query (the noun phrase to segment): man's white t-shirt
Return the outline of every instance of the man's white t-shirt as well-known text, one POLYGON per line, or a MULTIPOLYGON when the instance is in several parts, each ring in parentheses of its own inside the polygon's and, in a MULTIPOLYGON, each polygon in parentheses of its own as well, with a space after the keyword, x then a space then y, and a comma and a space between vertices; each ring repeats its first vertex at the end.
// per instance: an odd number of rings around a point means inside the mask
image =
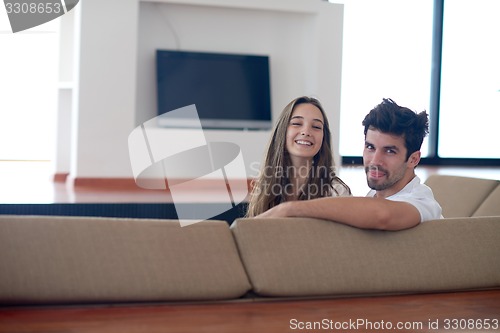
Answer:
MULTIPOLYGON (((438 202, 435 199, 432 191, 426 184, 422 184, 418 176, 415 176, 402 190, 393 195, 385 198, 389 200, 408 202, 417 208, 421 216, 421 223, 430 220, 443 218, 442 213, 442 209, 438 202)), ((366 197, 374 197, 376 190, 370 190, 366 197)))

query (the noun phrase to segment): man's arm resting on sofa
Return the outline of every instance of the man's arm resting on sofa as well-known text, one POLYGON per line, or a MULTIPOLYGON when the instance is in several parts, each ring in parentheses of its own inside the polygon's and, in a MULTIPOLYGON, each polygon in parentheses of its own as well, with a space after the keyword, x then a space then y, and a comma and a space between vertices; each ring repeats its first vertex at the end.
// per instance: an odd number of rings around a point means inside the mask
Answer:
POLYGON ((421 220, 420 214, 416 207, 407 202, 395 201, 379 198, 357 197, 336 197, 334 198, 324 198, 301 201, 292 201, 283 203, 257 216, 261 218, 288 217, 309 217, 330 220, 360 228, 369 229, 394 230, 400 230, 410 228, 419 224, 421 220))

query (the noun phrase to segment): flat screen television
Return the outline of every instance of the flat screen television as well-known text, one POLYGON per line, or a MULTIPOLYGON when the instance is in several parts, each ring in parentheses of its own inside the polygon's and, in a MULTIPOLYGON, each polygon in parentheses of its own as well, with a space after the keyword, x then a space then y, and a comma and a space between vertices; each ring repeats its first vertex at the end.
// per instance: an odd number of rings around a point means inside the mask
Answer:
MULTIPOLYGON (((190 105, 195 104, 203 128, 232 129, 268 129, 272 126, 269 63, 269 56, 219 53, 193 52, 168 50, 157 50, 156 55, 157 93, 158 115, 190 105)), ((195 126, 188 117, 184 119, 176 117, 176 119, 168 118, 168 122, 160 123, 160 126, 189 128, 195 126)))

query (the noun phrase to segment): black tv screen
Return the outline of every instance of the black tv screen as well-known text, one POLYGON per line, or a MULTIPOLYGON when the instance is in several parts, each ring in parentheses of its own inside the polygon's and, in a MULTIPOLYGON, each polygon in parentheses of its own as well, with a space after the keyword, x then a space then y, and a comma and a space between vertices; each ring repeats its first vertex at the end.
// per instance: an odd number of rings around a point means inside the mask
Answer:
MULTIPOLYGON (((269 64, 269 56, 177 51, 169 50, 157 50, 156 58, 158 115, 190 105, 195 104, 203 128, 269 129, 271 125, 271 102, 269 64)), ((180 118, 160 126, 191 127, 190 120, 180 118)))

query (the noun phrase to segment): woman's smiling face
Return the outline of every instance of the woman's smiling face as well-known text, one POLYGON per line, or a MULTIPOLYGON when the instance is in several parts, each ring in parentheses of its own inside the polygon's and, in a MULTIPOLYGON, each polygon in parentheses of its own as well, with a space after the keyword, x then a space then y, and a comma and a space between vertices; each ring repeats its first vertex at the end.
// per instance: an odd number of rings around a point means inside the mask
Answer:
POLYGON ((289 154, 292 161, 296 160, 297 162, 301 159, 311 160, 319 151, 322 145, 324 133, 323 127, 324 125, 324 119, 322 113, 319 108, 311 104, 305 103, 296 105, 292 113, 288 126, 286 136, 286 149, 289 154))

